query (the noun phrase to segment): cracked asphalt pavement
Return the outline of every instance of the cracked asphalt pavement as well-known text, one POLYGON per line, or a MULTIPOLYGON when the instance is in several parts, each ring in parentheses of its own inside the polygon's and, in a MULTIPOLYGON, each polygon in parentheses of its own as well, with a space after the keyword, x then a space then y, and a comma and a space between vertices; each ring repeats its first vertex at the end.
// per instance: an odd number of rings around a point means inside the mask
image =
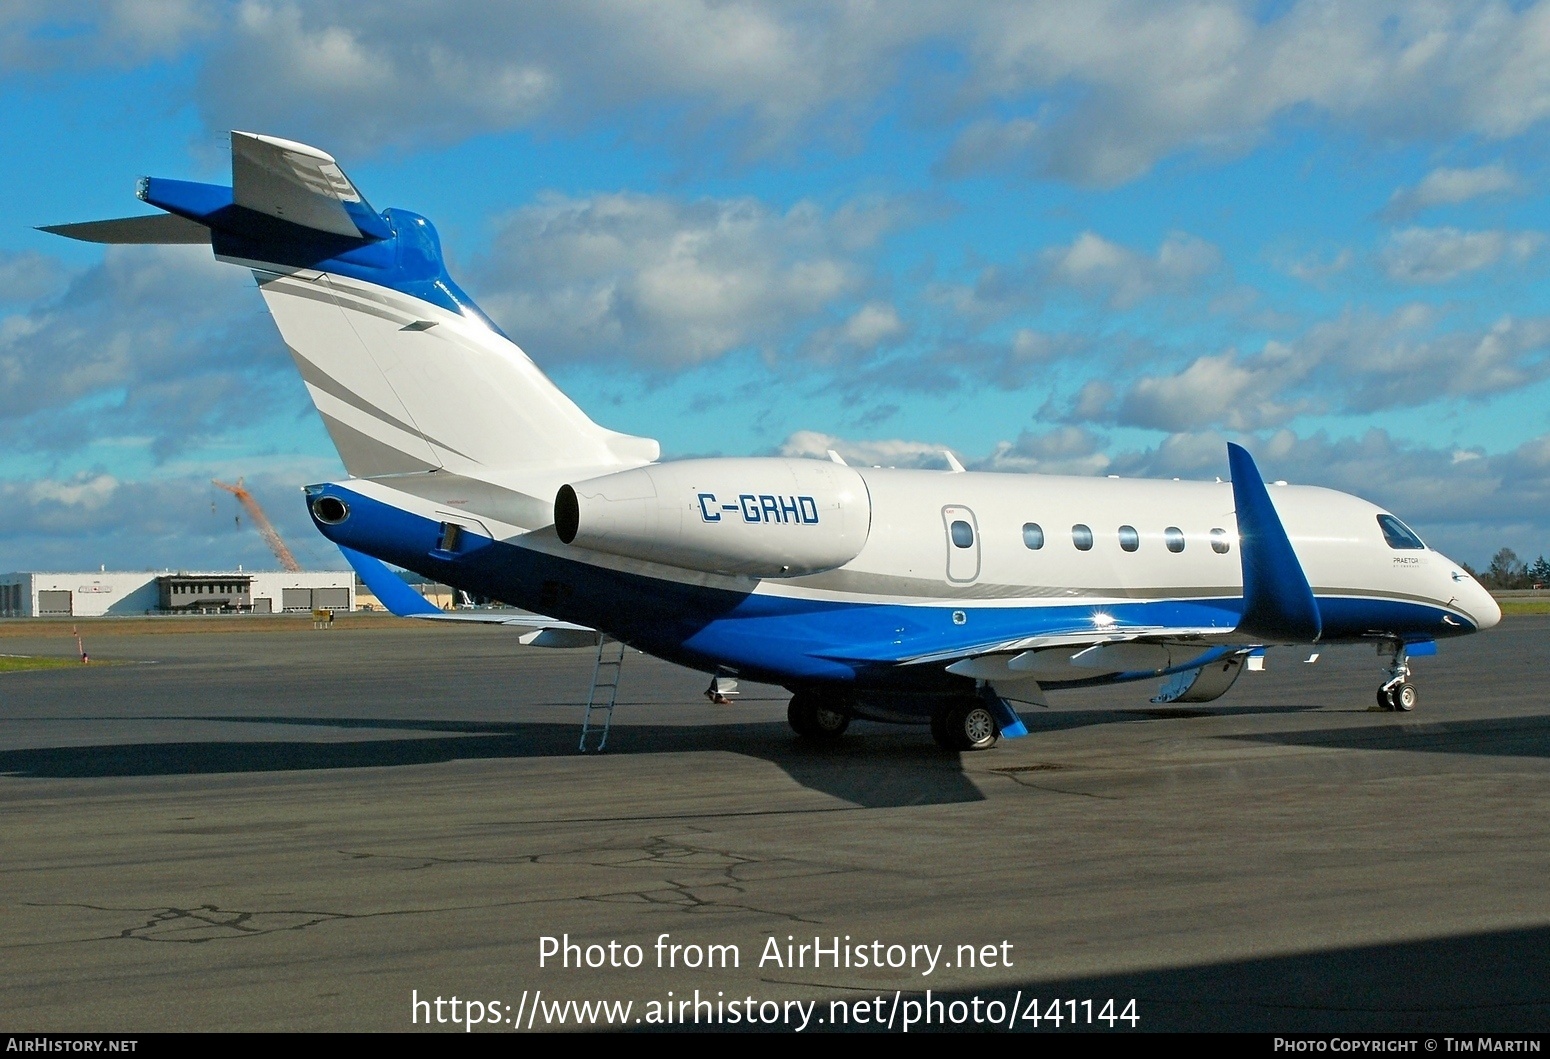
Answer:
MULTIPOLYGON (((575 752, 592 654, 519 647, 507 629, 418 627, 364 620, 317 632, 306 621, 162 634, 151 621, 80 622, 94 660, 128 663, 0 675, 0 1025, 12 1030, 411 1029, 410 993, 509 1000, 536 988, 555 998, 646 999, 701 993, 826 1001, 932 989, 940 997, 1137 998, 1142 1029, 1511 1031, 1543 1028, 1550 1007, 1550 618, 1516 618, 1416 664, 1421 706, 1411 715, 1368 710, 1381 674, 1371 648, 1328 648, 1315 666, 1282 651, 1209 708, 1155 709, 1150 684, 1056 695, 1053 708, 1025 710, 1032 736, 962 757, 937 750, 925 730, 857 723, 838 746, 806 747, 787 730, 783 691, 751 684, 733 707, 705 703, 702 675, 630 654, 608 754, 575 752), (942 946, 1010 944, 1011 966, 895 969, 759 965, 767 944, 815 938, 942 946), (564 935, 577 944, 640 945, 644 967, 539 967, 539 938, 564 935), (653 947, 663 933, 678 945, 736 945, 737 967, 657 967, 653 947)), ((70 655, 75 644, 55 627, 3 622, 6 652, 70 655)))

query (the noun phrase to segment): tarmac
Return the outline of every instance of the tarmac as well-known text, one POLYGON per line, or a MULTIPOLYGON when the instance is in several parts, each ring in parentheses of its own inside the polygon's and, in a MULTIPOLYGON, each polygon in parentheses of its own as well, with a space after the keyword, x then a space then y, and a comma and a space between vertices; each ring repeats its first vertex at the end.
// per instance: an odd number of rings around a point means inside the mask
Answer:
MULTIPOLYGON (((317 631, 305 619, 79 622, 91 665, 0 675, 0 1029, 9 1031, 418 1030, 502 1032, 612 1025, 623 1029, 954 1029, 1211 1030, 1522 1034, 1550 1027, 1550 617, 1517 617, 1414 663, 1421 702, 1411 715, 1371 711, 1381 663, 1370 647, 1330 647, 1317 662, 1280 649, 1216 703, 1179 709, 1150 705, 1151 683, 1054 695, 1052 708, 1024 710, 1032 735, 962 756, 937 749, 926 730, 857 722, 838 746, 806 746, 785 725, 786 692, 748 684, 734 706, 708 705, 702 675, 630 653, 606 754, 576 753, 593 653, 520 647, 509 629, 356 619, 317 631), (587 1013, 567 1000, 631 1003, 587 1013)), ((0 621, 0 654, 74 653, 68 625, 0 621)))

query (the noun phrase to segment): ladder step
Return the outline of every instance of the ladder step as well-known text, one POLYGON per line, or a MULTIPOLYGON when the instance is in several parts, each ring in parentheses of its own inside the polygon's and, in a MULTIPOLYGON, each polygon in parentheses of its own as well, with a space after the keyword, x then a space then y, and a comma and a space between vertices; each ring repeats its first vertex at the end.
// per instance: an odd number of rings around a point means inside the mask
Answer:
POLYGON ((589 736, 594 729, 593 719, 594 713, 602 712, 602 724, 598 726, 601 736, 594 751, 602 751, 606 745, 616 702, 626 648, 621 641, 599 641, 591 686, 584 711, 579 750, 584 753, 589 751, 589 736), (606 692, 606 701, 601 701, 600 692, 606 692))

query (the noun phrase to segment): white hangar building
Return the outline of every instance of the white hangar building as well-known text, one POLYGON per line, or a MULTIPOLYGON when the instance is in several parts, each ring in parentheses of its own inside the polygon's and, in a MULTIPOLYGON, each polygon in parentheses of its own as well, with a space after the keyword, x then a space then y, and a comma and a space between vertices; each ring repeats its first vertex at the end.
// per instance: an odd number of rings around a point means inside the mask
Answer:
POLYGON ((86 572, 20 572, 0 574, 0 617, 88 617, 92 616, 197 613, 261 613, 306 612, 321 608, 345 613, 356 609, 354 572, 153 572, 86 572))

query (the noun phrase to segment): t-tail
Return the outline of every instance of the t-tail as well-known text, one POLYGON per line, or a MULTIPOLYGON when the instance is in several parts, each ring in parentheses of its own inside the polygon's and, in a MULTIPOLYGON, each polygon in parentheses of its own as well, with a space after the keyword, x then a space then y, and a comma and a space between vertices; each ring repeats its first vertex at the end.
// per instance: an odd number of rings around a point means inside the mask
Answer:
POLYGON ((231 187, 160 178, 142 178, 138 197, 164 214, 46 227, 47 232, 99 243, 210 243, 217 259, 250 267, 349 474, 359 478, 439 471, 551 495, 551 482, 644 465, 658 459, 657 441, 610 431, 591 421, 474 303, 447 274, 437 233, 427 219, 401 209, 373 210, 331 156, 313 147, 273 137, 233 131, 231 187))

